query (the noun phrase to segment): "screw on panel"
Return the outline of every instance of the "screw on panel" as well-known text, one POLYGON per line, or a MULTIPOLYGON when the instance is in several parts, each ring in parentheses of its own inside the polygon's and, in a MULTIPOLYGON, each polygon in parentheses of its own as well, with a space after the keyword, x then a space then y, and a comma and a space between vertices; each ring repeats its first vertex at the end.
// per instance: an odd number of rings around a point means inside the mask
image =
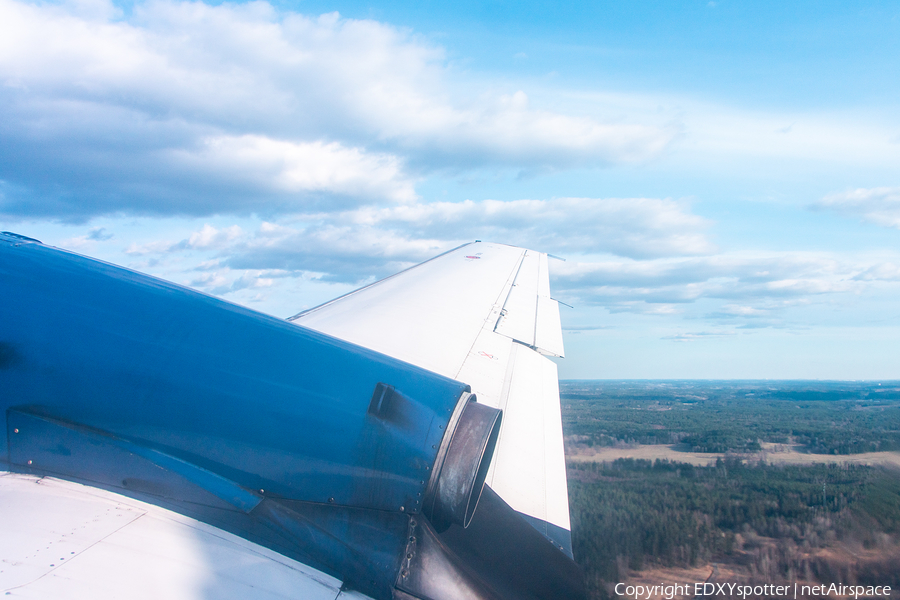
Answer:
POLYGON ((402 506, 400 508, 400 512, 404 512, 405 508, 406 507, 402 506))
POLYGON ((28 465, 32 465, 33 461, 32 460, 28 460, 27 463, 28 465))
POLYGON ((14 431, 15 434, 18 434, 19 433, 19 429, 17 428, 15 428, 14 431))

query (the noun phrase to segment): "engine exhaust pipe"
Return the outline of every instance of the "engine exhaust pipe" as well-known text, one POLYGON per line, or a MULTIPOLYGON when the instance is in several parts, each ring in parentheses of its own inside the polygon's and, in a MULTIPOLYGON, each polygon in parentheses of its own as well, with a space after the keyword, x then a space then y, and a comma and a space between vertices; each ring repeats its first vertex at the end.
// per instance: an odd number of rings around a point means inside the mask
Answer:
POLYGON ((477 507, 499 434, 502 414, 500 410, 478 403, 473 394, 465 394, 460 400, 460 405, 449 425, 438 453, 426 493, 423 511, 438 531, 443 531, 453 524, 468 528, 477 507))

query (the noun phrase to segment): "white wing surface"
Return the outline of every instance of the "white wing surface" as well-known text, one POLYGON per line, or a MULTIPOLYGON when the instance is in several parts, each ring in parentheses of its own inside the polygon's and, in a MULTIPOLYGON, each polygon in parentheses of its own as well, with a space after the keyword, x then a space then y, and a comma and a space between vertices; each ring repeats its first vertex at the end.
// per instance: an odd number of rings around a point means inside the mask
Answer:
POLYGON ((368 597, 355 593, 341 592, 341 581, 263 547, 203 523, 156 506, 76 483, 27 475, 0 473, 0 557, 0 589, 10 598, 56 598, 101 600, 127 597, 131 600, 202 600, 270 600, 294 598, 313 600, 362 600, 368 597))
POLYGON ((469 384, 481 403, 504 410, 500 436, 486 483, 519 513, 570 531, 557 372, 556 365, 545 356, 564 356, 557 302, 550 297, 547 254, 500 244, 476 242, 458 248, 426 262, 291 318, 293 322, 377 351, 469 384))

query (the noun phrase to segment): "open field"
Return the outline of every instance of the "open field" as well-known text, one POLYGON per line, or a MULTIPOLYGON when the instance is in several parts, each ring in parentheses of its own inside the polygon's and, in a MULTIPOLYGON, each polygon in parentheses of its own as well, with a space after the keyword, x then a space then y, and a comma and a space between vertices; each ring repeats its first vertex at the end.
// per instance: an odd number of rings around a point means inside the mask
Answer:
POLYGON ((714 465, 717 459, 738 458, 751 462, 763 461, 773 464, 805 465, 810 464, 849 464, 889 466, 900 468, 900 451, 873 452, 845 455, 814 454, 798 451, 797 447, 763 442, 761 452, 749 453, 706 453, 683 451, 676 445, 655 444, 651 445, 633 445, 629 447, 587 447, 572 443, 567 446, 567 460, 578 462, 609 462, 623 458, 629 458, 649 460, 663 459, 676 462, 686 463, 698 466, 714 465))

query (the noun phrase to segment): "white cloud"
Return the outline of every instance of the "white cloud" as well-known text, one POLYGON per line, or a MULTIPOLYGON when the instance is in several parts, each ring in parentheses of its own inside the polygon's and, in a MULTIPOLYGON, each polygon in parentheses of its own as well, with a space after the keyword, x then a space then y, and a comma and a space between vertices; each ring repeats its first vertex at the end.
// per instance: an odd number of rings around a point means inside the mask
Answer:
MULTIPOLYGON (((555 297, 577 309, 563 311, 576 322, 565 323, 569 329, 605 327, 607 318, 623 323, 642 317, 661 324, 682 321, 681 329, 667 334, 691 334, 704 328, 696 323, 708 322, 714 331, 793 327, 812 318, 829 320, 839 314, 865 320, 869 310, 856 310, 860 302, 888 303, 900 290, 900 257, 896 253, 834 254, 823 252, 717 252, 703 235, 706 222, 675 201, 646 199, 558 199, 539 201, 441 203, 359 208, 340 212, 296 215, 272 221, 218 219, 157 225, 154 233, 126 247, 131 220, 103 223, 117 235, 93 250, 103 250, 104 258, 178 282, 277 314, 287 315, 427 259, 474 237, 518 244, 568 257, 568 262, 551 261, 551 287, 555 297), (108 250, 121 243, 126 256, 112 257, 108 250), (179 232, 166 240, 165 231, 179 232)), ((88 233, 67 240, 71 248, 110 235, 104 231, 84 229, 88 233)))
POLYGON ((191 261, 210 276, 203 280, 192 277, 202 288, 224 289, 221 282, 207 283, 216 274, 272 270, 331 281, 358 283, 381 277, 431 257, 447 249, 473 239, 496 240, 530 247, 557 254, 582 253, 618 254, 637 258, 705 254, 716 250, 704 234, 709 222, 691 213, 685 204, 665 199, 617 199, 565 198, 545 200, 416 203, 391 207, 366 206, 349 210, 293 215, 276 222, 262 222, 254 232, 237 226, 215 227, 208 223, 183 238, 132 244, 126 249, 127 255, 156 257, 203 253, 191 261))
POLYGON ((452 246, 453 242, 437 239, 423 239, 373 227, 360 227, 329 222, 322 222, 302 227, 286 227, 265 223, 255 235, 249 236, 230 248, 223 259, 223 266, 232 270, 281 270, 299 275, 306 274, 318 279, 351 283, 364 283, 390 274, 429 258, 452 246))
POLYGON ((581 254, 596 252, 635 257, 650 257, 714 253, 715 248, 704 233, 711 222, 690 212, 686 204, 668 199, 640 198, 558 198, 550 200, 540 200, 439 202, 390 207, 364 207, 336 214, 315 216, 330 224, 363 228, 378 228, 417 238, 445 240, 449 242, 468 241, 474 238, 503 241, 555 253, 575 252, 581 254))
POLYGON ((721 314, 730 316, 749 317, 757 318, 768 316, 769 310, 747 306, 728 304, 721 307, 720 310, 721 314))
POLYGON ((879 187, 866 189, 862 188, 850 191, 830 194, 812 206, 815 208, 833 210, 846 216, 858 218, 878 225, 900 229, 900 187, 879 187))
POLYGON ((635 122, 657 123, 679 133, 661 155, 660 166, 680 172, 699 173, 704 177, 727 175, 772 180, 774 176, 796 176, 798 170, 836 174, 851 168, 850 174, 857 179, 875 169, 890 173, 900 158, 900 146, 890 136, 898 127, 896 114, 877 110, 862 111, 858 109, 830 110, 802 107, 798 109, 766 109, 750 106, 712 102, 700 96, 662 93, 630 94, 607 90, 563 91, 550 87, 543 94, 537 89, 530 94, 571 114, 620 114, 635 122))
POLYGON ((710 256, 643 260, 627 260, 619 258, 593 262, 569 262, 553 266, 555 294, 577 303, 604 306, 613 311, 647 312, 647 305, 661 304, 671 310, 673 306, 693 303, 703 300, 716 300, 727 302, 706 317, 716 319, 740 319, 769 317, 778 310, 823 297, 851 292, 859 293, 876 283, 876 275, 881 274, 880 282, 890 285, 896 272, 870 259, 844 257, 840 260, 826 253, 780 252, 763 254, 724 253, 710 256))
POLYGON ((356 282, 387 274, 428 258, 455 245, 475 239, 500 240, 559 254, 569 252, 595 252, 644 257, 698 254, 715 250, 703 234, 708 221, 689 213, 685 206, 671 200, 563 198, 554 200, 488 201, 475 202, 415 204, 386 208, 370 206, 336 213, 319 213, 294 216, 280 224, 265 223, 255 235, 244 238, 228 249, 227 266, 238 269, 281 269, 316 273, 325 279, 356 282))
POLYGON ((197 151, 175 150, 173 154, 178 162, 215 177, 248 182, 264 190, 293 193, 329 192, 359 199, 384 199, 400 202, 416 200, 412 182, 402 174, 400 159, 388 154, 371 154, 360 148, 347 148, 336 142, 327 143, 319 142, 301 143, 278 140, 256 135, 217 136, 204 139, 197 151))
POLYGON ((107 232, 104 227, 94 227, 89 230, 87 234, 70 238, 64 241, 61 245, 66 248, 84 251, 90 251, 95 247, 98 242, 107 242, 115 236, 111 233, 107 232))
POLYGON ((243 232, 241 228, 237 225, 219 230, 206 223, 202 229, 191 234, 186 243, 187 247, 194 248, 209 248, 220 247, 225 245, 241 236, 243 232))
POLYGON ((174 243, 169 241, 159 240, 143 243, 132 242, 124 251, 125 254, 131 256, 142 256, 152 254, 160 254, 169 252, 178 246, 174 243))
POLYGON ((185 214, 292 212, 324 206, 323 197, 343 207, 375 200, 407 202, 415 198, 414 183, 419 173, 495 168, 536 170, 642 161, 659 153, 677 131, 637 122, 569 115, 532 106, 525 92, 513 89, 502 93, 471 91, 472 84, 448 85, 451 73, 441 49, 406 31, 373 21, 345 19, 334 13, 315 18, 280 11, 265 2, 211 6, 203 3, 155 0, 137 4, 127 18, 109 2, 95 0, 58 4, 37 4, 0 0, 0 105, 6 125, 0 135, 0 178, 11 184, 0 206, 7 213, 76 217, 115 212, 185 214))
POLYGON ((871 266, 856 275, 854 279, 862 281, 883 281, 887 282, 896 281, 900 281, 900 264, 889 262, 883 262, 871 266))
POLYGON ((553 261, 551 271, 553 295, 580 308, 601 307, 610 312, 709 320, 740 328, 779 326, 786 312, 814 304, 826 304, 881 291, 891 293, 900 281, 898 256, 837 256, 823 252, 716 252, 702 233, 707 224, 674 201, 647 199, 558 199, 545 201, 481 202, 414 204, 389 208, 366 207, 340 212, 299 215, 259 225, 254 229, 205 225, 179 241, 157 242, 130 248, 130 254, 189 264, 186 281, 211 293, 229 294, 239 290, 277 288, 290 278, 354 285, 366 283, 427 259, 473 237, 519 244, 558 254, 571 250, 568 262, 553 261))
POLYGON ((206 273, 196 277, 189 282, 190 286, 215 295, 225 295, 244 290, 253 289, 264 289, 272 287, 276 277, 284 277, 283 273, 264 271, 247 271, 235 273, 222 272, 206 273))
POLYGON ((125 251, 127 255, 138 256, 153 254, 162 254, 187 250, 214 250, 227 248, 230 244, 242 237, 244 232, 240 226, 235 225, 218 229, 207 223, 200 229, 191 233, 189 237, 178 242, 156 240, 142 244, 136 243, 131 243, 125 251))
POLYGON ((717 338, 734 336, 738 332, 731 330, 724 331, 709 331, 687 332, 683 332, 663 337, 662 339, 678 342, 688 342, 699 341, 712 338, 717 338))

